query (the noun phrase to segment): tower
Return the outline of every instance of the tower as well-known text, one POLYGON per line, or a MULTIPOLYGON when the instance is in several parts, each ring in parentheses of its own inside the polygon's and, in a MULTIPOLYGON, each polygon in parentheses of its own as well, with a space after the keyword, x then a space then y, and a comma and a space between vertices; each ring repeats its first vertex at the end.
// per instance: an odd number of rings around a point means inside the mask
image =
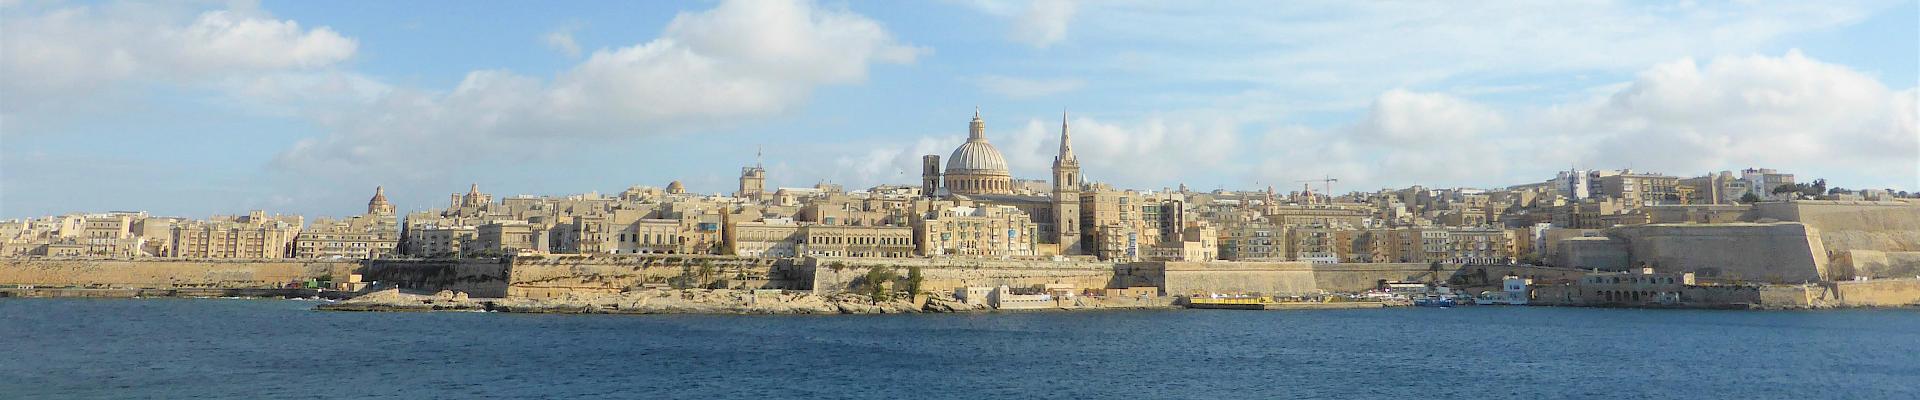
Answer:
POLYGON ((940 186, 942 175, 940 160, 940 156, 930 154, 923 156, 923 170, 922 174, 923 182, 923 196, 931 198, 936 196, 940 186))
POLYGON ((1061 254, 1081 254, 1080 203, 1079 199, 1080 183, 1080 168, 1072 149, 1067 114, 1063 112, 1059 151, 1053 165, 1054 223, 1058 237, 1057 238, 1061 254))
POLYGON ((757 199, 764 193, 765 177, 765 170, 759 160, 760 155, 758 151, 756 153, 756 162, 753 166, 743 168, 739 181, 739 188, 735 197, 757 199))
POLYGON ((390 215, 395 213, 394 207, 387 199, 384 195, 383 187, 377 185, 376 192, 368 202, 367 209, 367 214, 390 215))

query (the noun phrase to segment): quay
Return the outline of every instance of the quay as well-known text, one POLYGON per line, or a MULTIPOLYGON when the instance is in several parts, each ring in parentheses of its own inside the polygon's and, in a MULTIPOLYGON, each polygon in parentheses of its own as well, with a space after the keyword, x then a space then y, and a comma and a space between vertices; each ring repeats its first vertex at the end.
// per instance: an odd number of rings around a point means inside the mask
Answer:
POLYGON ((1187 308, 1194 309, 1264 310, 1321 310, 1344 309, 1371 309, 1384 308, 1387 304, 1383 302, 1367 301, 1341 302, 1276 301, 1268 297, 1256 298, 1202 298, 1190 299, 1187 303, 1187 308))

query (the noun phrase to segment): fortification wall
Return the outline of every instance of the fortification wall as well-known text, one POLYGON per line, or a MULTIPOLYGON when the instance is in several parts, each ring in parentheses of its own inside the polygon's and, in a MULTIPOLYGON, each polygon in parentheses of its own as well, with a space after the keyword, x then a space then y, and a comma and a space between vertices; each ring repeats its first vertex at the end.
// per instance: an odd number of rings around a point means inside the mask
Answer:
POLYGON ((1827 256, 1818 234, 1808 226, 1797 222, 1779 223, 1697 224, 1653 224, 1612 228, 1610 233, 1626 240, 1632 267, 1647 263, 1661 270, 1692 272, 1704 278, 1729 279, 1781 283, 1819 281, 1826 278, 1827 256))
POLYGON ((1316 283, 1315 274, 1312 264, 1305 262, 1216 262, 1150 262, 1133 264, 1134 270, 1152 276, 1157 269, 1159 275, 1158 282, 1151 282, 1154 278, 1147 278, 1150 283, 1158 283, 1167 295, 1189 295, 1215 293, 1257 293, 1271 295, 1304 295, 1321 293, 1316 283))
POLYGON ((1829 267, 1829 275, 1836 281, 1851 280, 1855 278, 1883 279, 1920 277, 1920 252, 1889 252, 1857 249, 1836 253, 1829 267))
POLYGON ((1835 282, 1833 286, 1841 305, 1848 306, 1871 306, 1876 307, 1899 306, 1920 306, 1920 279, 1888 279, 1861 281, 1849 281, 1835 282))
POLYGON ((490 258, 471 258, 465 259, 422 260, 369 260, 362 273, 364 281, 408 289, 435 291, 449 290, 467 293, 470 297, 498 298, 507 296, 509 263, 504 259, 490 258))
POLYGON ((1559 242, 1554 264, 1561 267, 1583 269, 1621 270, 1628 267, 1632 259, 1627 243, 1623 239, 1607 237, 1579 237, 1566 239, 1559 242))
POLYGON ((1342 263, 1311 265, 1316 287, 1321 290, 1346 293, 1361 292, 1379 287, 1380 281, 1428 281, 1447 282, 1462 270, 1462 264, 1440 264, 1438 272, 1432 271, 1432 264, 1422 263, 1342 263))
POLYGON ((692 255, 555 255, 553 256, 517 257, 513 259, 507 288, 509 297, 546 298, 581 292, 615 293, 650 285, 664 285, 670 287, 718 287, 742 289, 809 289, 811 279, 794 267, 794 260, 785 259, 692 255))
POLYGON ((817 292, 831 292, 854 291, 863 285, 868 272, 874 268, 889 268, 903 280, 915 266, 919 268, 923 277, 922 291, 951 293, 954 289, 975 286, 993 287, 1003 285, 1014 287, 1027 287, 1043 284, 1070 284, 1082 289, 1108 288, 1115 278, 1115 265, 1111 263, 1076 261, 1023 261, 964 259, 896 258, 806 258, 799 270, 812 272, 811 289, 817 292))
POLYGON ((1920 251, 1920 202, 1898 201, 1794 201, 1790 202, 1768 202, 1755 204, 1754 218, 1801 222, 1817 230, 1831 255, 1851 250, 1871 250, 1895 252, 1920 251))
POLYGON ((245 260, 222 259, 216 260, 155 259, 147 260, 33 259, 0 259, 0 284, 57 287, 132 288, 279 288, 295 282, 328 277, 343 278, 361 265, 356 261, 289 260, 285 259, 245 260))

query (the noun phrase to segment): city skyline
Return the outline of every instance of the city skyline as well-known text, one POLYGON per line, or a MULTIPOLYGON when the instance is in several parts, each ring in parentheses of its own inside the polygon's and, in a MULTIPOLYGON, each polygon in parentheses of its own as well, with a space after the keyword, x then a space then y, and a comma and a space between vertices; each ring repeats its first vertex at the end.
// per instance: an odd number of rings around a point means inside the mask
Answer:
POLYGON ((1248 10, 1183 10, 1219 27, 1202 30, 1141 4, 1052 2, 923 4, 768 2, 569 6, 577 9, 485 10, 429 18, 420 5, 368 3, 356 11, 297 3, 221 5, 7 4, 4 121, 0 128, 0 219, 128 208, 184 217, 258 210, 317 216, 351 215, 374 186, 385 186, 401 210, 426 210, 474 182, 493 193, 558 195, 682 181, 695 193, 730 192, 737 167, 756 163, 756 148, 764 148, 769 186, 915 184, 921 154, 944 154, 965 139, 964 120, 976 105, 1015 178, 1046 179, 1060 109, 1069 108, 1087 179, 1151 191, 1186 184, 1197 190, 1298 189, 1298 180, 1336 177, 1340 193, 1410 186, 1493 188, 1545 180, 1561 169, 1631 169, 1686 177, 1751 167, 1775 168, 1849 188, 1920 188, 1920 133, 1915 133, 1916 53, 1883 50, 1914 47, 1915 2, 1667 6, 1597 3, 1528 10, 1525 5, 1455 10, 1453 5, 1299 6, 1262 15, 1300 23, 1271 26, 1221 17, 1248 10), (1539 21, 1448 36, 1476 13, 1537 14, 1539 21), (1620 31, 1552 25, 1578 15, 1635 28, 1620 31), (1157 40, 1134 24, 1194 28, 1191 37, 1157 40), (1528 33, 1560 35, 1553 41, 1495 43, 1528 33), (482 33, 477 27, 511 16, 514 22, 482 33), (1459 43, 1450 49, 1420 48, 1441 39, 1459 43), (84 29, 108 21, 115 29, 84 29))

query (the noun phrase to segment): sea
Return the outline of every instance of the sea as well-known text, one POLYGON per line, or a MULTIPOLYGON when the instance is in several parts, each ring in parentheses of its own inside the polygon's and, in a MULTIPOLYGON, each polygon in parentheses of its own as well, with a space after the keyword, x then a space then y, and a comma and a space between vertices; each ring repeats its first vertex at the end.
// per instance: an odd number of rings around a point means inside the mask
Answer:
POLYGON ((1920 399, 1920 310, 1735 311, 1606 309, 1497 306, 1308 311, 1185 310, 828 316, 652 315, 564 315, 461 312, 385 313, 313 311, 316 301, 251 299, 0 299, 0 399, 533 398, 700 399, 1272 399, 1281 398, 1920 399))

